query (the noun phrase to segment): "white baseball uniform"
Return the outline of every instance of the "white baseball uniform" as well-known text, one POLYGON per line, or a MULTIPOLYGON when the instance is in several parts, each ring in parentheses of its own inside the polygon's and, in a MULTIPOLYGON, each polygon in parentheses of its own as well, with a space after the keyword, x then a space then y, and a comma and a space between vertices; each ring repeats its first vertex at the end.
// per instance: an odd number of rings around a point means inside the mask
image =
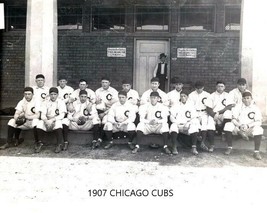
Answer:
MULTIPOLYGON (((158 88, 156 92, 160 93, 159 94, 160 98, 159 102, 166 106, 169 106, 169 103, 168 98, 166 93, 159 89, 158 88)), ((146 91, 145 91, 141 97, 141 99, 140 104, 142 105, 148 103, 150 103, 150 96, 151 92, 154 92, 152 91, 154 90, 150 89, 146 91)))
POLYGON ((63 99, 66 104, 69 100, 70 95, 74 92, 74 89, 71 87, 67 85, 63 88, 62 88, 59 86, 57 86, 58 92, 59 92, 58 94, 58 98, 62 99, 62 101, 63 99))
MULTIPOLYGON (((88 88, 84 89, 87 91, 87 95, 89 100, 91 103, 95 103, 96 99, 96 95, 94 91, 88 88)), ((75 100, 79 100, 79 94, 81 90, 80 89, 76 89, 75 92, 74 90, 70 96, 70 98, 75 100)))
POLYGON ((182 91, 176 91, 178 90, 174 89, 173 90, 168 93, 167 92, 167 97, 169 102, 169 106, 170 108, 175 105, 180 103, 180 92, 182 91))

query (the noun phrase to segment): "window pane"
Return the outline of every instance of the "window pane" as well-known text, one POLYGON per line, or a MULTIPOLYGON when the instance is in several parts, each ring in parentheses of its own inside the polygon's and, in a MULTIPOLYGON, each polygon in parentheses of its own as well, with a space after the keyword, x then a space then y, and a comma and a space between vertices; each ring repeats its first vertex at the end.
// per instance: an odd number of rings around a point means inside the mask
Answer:
POLYGON ((82 8, 74 7, 68 6, 70 7, 59 7, 58 10, 58 29, 82 29, 82 8))
POLYGON ((148 30, 153 31, 157 30, 162 31, 168 31, 169 27, 169 8, 165 7, 158 8, 144 7, 138 7, 140 8, 136 8, 136 19, 137 21, 136 26, 136 30, 139 31, 146 31, 148 30))
POLYGON ((123 8, 92 8, 92 23, 93 31, 104 30, 124 30, 125 28, 125 9, 123 8))
POLYGON ((26 29, 26 22, 27 8, 25 7, 19 7, 9 6, 8 9, 8 28, 9 30, 13 30, 26 29))
POLYGON ((233 8, 227 7, 225 9, 225 30, 228 31, 235 31, 235 30, 239 31, 240 29, 240 22, 241 12, 241 8, 236 8, 238 7, 233 8))
POLYGON ((180 10, 180 30, 191 30, 210 31, 214 31, 214 8, 212 7, 182 7, 180 10))

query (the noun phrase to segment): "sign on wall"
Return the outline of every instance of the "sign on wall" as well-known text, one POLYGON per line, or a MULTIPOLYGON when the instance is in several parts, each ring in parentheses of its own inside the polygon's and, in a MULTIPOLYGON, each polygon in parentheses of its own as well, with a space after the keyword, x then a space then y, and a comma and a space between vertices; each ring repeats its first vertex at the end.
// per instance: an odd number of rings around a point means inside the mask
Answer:
POLYGON ((126 57, 126 48, 107 48, 107 57, 126 57))
POLYGON ((196 58, 197 56, 197 48, 177 48, 177 58, 196 58))
POLYGON ((4 4, 2 3, 0 3, 0 29, 4 29, 5 28, 4 23, 4 4))

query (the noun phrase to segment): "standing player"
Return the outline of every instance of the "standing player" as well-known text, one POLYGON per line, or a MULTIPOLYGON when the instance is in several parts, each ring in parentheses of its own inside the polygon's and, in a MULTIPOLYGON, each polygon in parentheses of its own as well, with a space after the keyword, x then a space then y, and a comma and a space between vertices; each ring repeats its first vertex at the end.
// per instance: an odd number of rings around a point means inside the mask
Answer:
POLYGON ((75 102, 74 101, 79 99, 79 94, 81 90, 85 90, 87 92, 89 101, 94 104, 96 100, 95 92, 92 90, 88 88, 88 84, 86 80, 84 79, 80 79, 79 82, 79 89, 77 89, 71 94, 70 99, 71 102, 75 102))
POLYGON ((159 94, 159 96, 158 101, 164 105, 167 106, 169 105, 169 103, 168 99, 167 94, 160 89, 159 88, 160 84, 159 82, 159 78, 155 77, 154 76, 151 80, 151 88, 143 93, 142 97, 141 98, 140 104, 142 105, 150 102, 151 98, 150 97, 151 92, 158 92, 159 94))
POLYGON ((37 74, 35 78, 36 86, 33 87, 34 91, 34 96, 37 101, 43 102, 47 99, 49 98, 49 88, 45 86, 45 78, 43 74, 37 74))
POLYGON ((41 120, 40 119, 37 125, 37 134, 39 139, 40 139, 36 145, 35 150, 36 154, 40 152, 43 145, 43 135, 44 131, 47 132, 56 132, 57 146, 55 150, 55 153, 59 153, 63 148, 62 137, 62 121, 65 116, 67 112, 65 102, 58 98, 58 90, 56 87, 52 87, 49 89, 49 93, 50 99, 48 100, 44 103, 44 107, 42 107, 41 120))
POLYGON ((203 82, 197 81, 195 84, 195 91, 191 92, 189 95, 189 102, 190 100, 193 104, 197 112, 197 116, 200 122, 201 128, 201 138, 202 138, 200 146, 203 150, 207 151, 209 150, 207 146, 205 144, 207 138, 208 120, 208 115, 206 109, 206 103, 207 99, 210 95, 208 92, 204 91, 204 86, 203 82))
POLYGON ((263 133, 263 128, 261 127, 262 123, 262 116, 260 111, 258 107, 255 105, 250 92, 247 91, 242 93, 242 104, 236 106, 233 111, 233 117, 232 122, 227 122, 224 127, 226 140, 228 146, 227 150, 224 154, 229 155, 232 151, 232 133, 236 135, 238 134, 242 136, 243 139, 248 140, 249 140, 249 137, 253 137, 254 139, 255 148, 254 152, 253 157, 258 160, 261 160, 261 156, 259 152, 260 150, 261 140, 263 133))
POLYGON ((165 91, 165 83, 168 78, 167 75, 168 71, 167 70, 167 65, 166 61, 167 55, 163 53, 161 53, 159 57, 160 59, 160 63, 157 64, 155 68, 153 73, 153 77, 155 77, 159 78, 159 84, 160 82, 159 88, 163 91, 165 91))
POLYGON ((174 86, 175 88, 173 90, 168 93, 167 92, 167 97, 169 102, 169 106, 170 108, 175 105, 180 103, 180 94, 182 90, 183 86, 183 83, 181 79, 177 77, 173 77, 175 78, 172 78, 171 82, 174 86))
POLYGON ((131 149, 134 149, 134 145, 132 145, 133 140, 135 135, 135 131, 136 127, 134 123, 135 119, 135 110, 132 104, 128 102, 127 101, 127 93, 124 91, 119 91, 118 96, 119 102, 114 103, 110 109, 108 115, 107 123, 105 124, 104 128, 107 139, 109 141, 107 145, 103 148, 108 149, 113 145, 112 136, 112 134, 118 132, 127 132, 128 134, 129 140, 128 144, 131 149))
MULTIPOLYGON (((171 152, 168 147, 167 144, 168 143, 169 127, 167 122, 168 114, 169 116, 169 111, 167 107, 160 103, 159 104, 160 96, 158 92, 151 92, 150 97, 150 103, 140 106, 139 111, 140 118, 140 122, 137 127, 137 143, 139 142, 143 136, 144 135, 152 134, 153 133, 157 134, 161 134, 163 135, 163 139, 164 145, 163 147, 166 154, 171 154, 171 152)), ((139 149, 139 145, 137 144, 136 145, 132 152, 133 154, 137 153, 139 149)))
POLYGON ((126 92, 127 94, 127 102, 131 103, 133 106, 137 106, 138 105, 140 100, 139 99, 139 95, 137 91, 132 89, 132 85, 130 80, 126 80, 126 79, 122 81, 122 90, 126 92))
MULTIPOLYGON (((8 125, 8 132, 7 141, 4 145, 0 147, 0 149, 4 149, 9 148, 11 144, 14 136, 15 134, 15 141, 14 145, 17 146, 20 144, 19 137, 21 130, 25 130, 32 129, 37 125, 38 119, 40 115, 39 111, 35 108, 38 108, 36 100, 33 97, 33 88, 31 87, 25 87, 24 90, 24 98, 18 103, 16 107, 16 111, 13 118, 9 120, 8 125)), ((38 140, 36 132, 36 129, 34 129, 34 133, 35 141, 37 142, 38 140)))
POLYGON ((74 89, 66 84, 68 83, 66 78, 62 76, 58 78, 58 82, 59 86, 57 88, 59 92, 58 98, 63 99, 66 104, 70 102, 69 101, 70 96, 74 91, 74 89))

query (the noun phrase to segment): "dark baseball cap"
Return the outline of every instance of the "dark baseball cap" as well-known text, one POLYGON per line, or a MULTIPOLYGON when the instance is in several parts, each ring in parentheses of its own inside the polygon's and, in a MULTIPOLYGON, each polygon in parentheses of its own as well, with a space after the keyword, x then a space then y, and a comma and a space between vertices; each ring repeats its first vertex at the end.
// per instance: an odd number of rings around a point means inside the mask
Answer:
POLYGON ((204 83, 200 81, 196 81, 198 82, 195 82, 195 88, 200 89, 204 87, 204 83))
POLYGON ((152 96, 160 97, 159 93, 157 92, 151 92, 150 94, 150 98, 152 96))
POLYGON ((159 78, 157 77, 153 77, 150 82, 152 83, 153 82, 159 82, 159 78))
POLYGON ((185 89, 183 89, 180 93, 180 94, 184 94, 188 96, 190 93, 190 91, 185 89))
POLYGON ((248 97, 248 96, 252 97, 252 96, 251 92, 247 91, 242 93, 242 97, 248 97))
POLYGON ((53 92, 58 94, 58 89, 55 87, 51 87, 49 90, 49 94, 53 92))
POLYGON ((237 84, 246 84, 247 83, 245 78, 240 78, 239 80, 238 78, 237 84))

